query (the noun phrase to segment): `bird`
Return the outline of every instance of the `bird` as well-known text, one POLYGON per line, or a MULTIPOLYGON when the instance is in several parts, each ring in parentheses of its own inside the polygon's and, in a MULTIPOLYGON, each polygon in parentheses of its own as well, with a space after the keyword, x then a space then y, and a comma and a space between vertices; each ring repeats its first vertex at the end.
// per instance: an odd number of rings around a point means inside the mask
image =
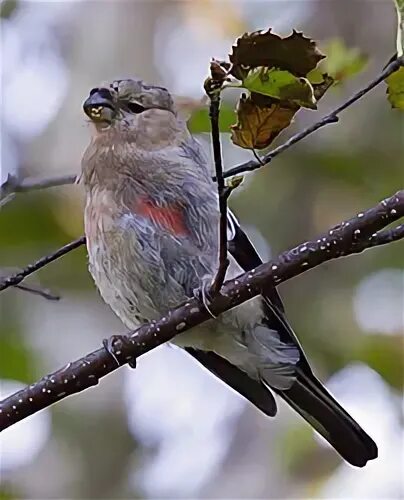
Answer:
MULTIPOLYGON (((89 271, 103 299, 131 331, 147 322, 157 320, 211 282, 218 270, 219 224, 218 193, 212 174, 212 165, 201 145, 188 129, 186 119, 177 108, 174 100, 168 89, 133 78, 125 78, 92 88, 82 107, 92 128, 91 140, 83 155, 80 181, 84 187, 86 199, 84 218, 89 271)), ((284 400, 314 428, 351 465, 361 467, 378 455, 376 443, 342 407, 314 374, 301 345, 286 318, 284 307, 275 286, 265 288, 260 295, 175 337, 172 341, 213 374, 271 418, 278 412, 275 396, 284 400)), ((229 264, 227 278, 233 278, 260 265, 262 260, 233 213, 229 210, 227 220, 229 264)))

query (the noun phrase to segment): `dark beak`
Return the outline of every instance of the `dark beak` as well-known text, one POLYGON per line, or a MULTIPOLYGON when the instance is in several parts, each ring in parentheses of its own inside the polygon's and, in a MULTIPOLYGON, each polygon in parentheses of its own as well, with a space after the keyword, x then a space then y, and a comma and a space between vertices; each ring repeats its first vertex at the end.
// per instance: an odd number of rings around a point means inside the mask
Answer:
POLYGON ((95 88, 97 89, 92 89, 89 96, 84 103, 83 106, 84 111, 91 120, 95 122, 102 122, 111 123, 116 114, 112 96, 109 90, 104 88, 95 88))

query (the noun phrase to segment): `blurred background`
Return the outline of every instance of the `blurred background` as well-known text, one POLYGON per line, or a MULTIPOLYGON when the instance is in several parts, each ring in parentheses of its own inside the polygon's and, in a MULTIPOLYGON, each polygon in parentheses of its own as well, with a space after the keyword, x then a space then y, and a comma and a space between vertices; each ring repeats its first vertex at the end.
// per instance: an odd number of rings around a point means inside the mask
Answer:
MULTIPOLYGON (((179 350, 165 345, 140 358, 136 372, 125 367, 104 379, 99 386, 64 401, 4 431, 0 437, 0 499, 33 498, 403 498, 404 454, 402 400, 403 374, 403 244, 398 243, 329 263, 280 286, 290 321, 321 379, 378 444, 380 457, 362 470, 351 468, 292 411, 281 403, 277 419, 268 419, 179 350)), ((378 73, 394 52, 396 20, 393 3, 386 0, 236 1, 191 0, 22 2, 17 0, 1 2, 1 183, 11 174, 22 178, 77 174, 90 134, 81 106, 90 89, 103 81, 132 75, 167 87, 176 94, 199 100, 211 57, 225 58, 235 38, 246 31, 270 27, 283 36, 295 28, 318 41, 321 48, 336 40, 361 54, 367 66, 333 89, 321 101, 318 112, 300 110, 293 125, 277 139, 277 145, 293 133, 321 117, 378 73)), ((265 259, 317 235, 338 222, 396 192, 403 184, 403 120, 398 111, 391 111, 383 84, 343 114, 340 123, 323 128, 282 155, 267 168, 250 175, 229 201, 265 259)), ((85 250, 80 248, 33 276, 28 283, 45 287, 62 297, 57 303, 13 288, 0 294, 0 390, 6 395, 98 347, 103 338, 125 330, 99 296, 88 273, 85 250)), ((80 186, 73 185, 16 195, 0 210, 0 267, 3 274, 33 261, 82 234, 83 193, 80 186)), ((250 153, 231 145, 228 133, 222 133, 225 163, 228 168, 251 157, 250 153)), ((190 125, 211 154, 206 115, 197 112, 190 125)), ((225 96, 223 117, 233 121, 234 91, 225 96)))

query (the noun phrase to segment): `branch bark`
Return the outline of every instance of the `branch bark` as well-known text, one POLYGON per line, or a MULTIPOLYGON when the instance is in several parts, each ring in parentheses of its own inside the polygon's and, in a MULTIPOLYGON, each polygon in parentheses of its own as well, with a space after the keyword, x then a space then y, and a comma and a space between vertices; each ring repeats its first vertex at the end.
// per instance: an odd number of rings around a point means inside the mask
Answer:
POLYGON ((29 286, 18 284, 20 285, 15 285, 15 288, 31 294, 40 296, 48 300, 53 301, 58 301, 60 300, 60 296, 53 293, 47 289, 34 285, 29 286))
POLYGON ((14 176, 9 175, 5 183, 0 186, 0 207, 4 205, 13 198, 14 194, 19 193, 59 186, 73 184, 77 181, 77 175, 66 175, 54 177, 38 179, 33 179, 27 178, 20 181, 14 176))
MULTIPOLYGON (((158 321, 145 324, 124 341, 125 337, 115 335, 108 343, 113 347, 114 357, 103 347, 53 373, 5 399, 0 404, 0 431, 68 396, 82 391, 97 384, 101 378, 127 363, 189 329, 211 318, 210 312, 195 298, 191 298, 188 302, 169 312, 158 321)), ((387 243, 392 238, 404 237, 402 225, 388 232, 383 231, 386 226, 404 217, 404 189, 371 208, 332 228, 317 239, 300 245, 281 254, 275 259, 224 284, 220 294, 214 296, 209 308, 216 316, 260 294, 264 287, 273 286, 297 276, 327 261, 360 252, 369 247, 387 243)))

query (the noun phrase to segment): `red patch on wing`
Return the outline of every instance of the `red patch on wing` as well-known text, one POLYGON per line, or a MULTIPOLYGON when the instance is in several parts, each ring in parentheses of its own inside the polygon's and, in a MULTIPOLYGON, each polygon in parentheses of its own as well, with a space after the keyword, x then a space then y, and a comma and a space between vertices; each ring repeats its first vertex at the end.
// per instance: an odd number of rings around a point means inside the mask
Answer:
POLYGON ((163 207, 155 205, 152 201, 144 199, 136 203, 136 213, 149 218, 171 233, 176 236, 185 235, 189 233, 183 212, 177 204, 168 205, 163 207))

